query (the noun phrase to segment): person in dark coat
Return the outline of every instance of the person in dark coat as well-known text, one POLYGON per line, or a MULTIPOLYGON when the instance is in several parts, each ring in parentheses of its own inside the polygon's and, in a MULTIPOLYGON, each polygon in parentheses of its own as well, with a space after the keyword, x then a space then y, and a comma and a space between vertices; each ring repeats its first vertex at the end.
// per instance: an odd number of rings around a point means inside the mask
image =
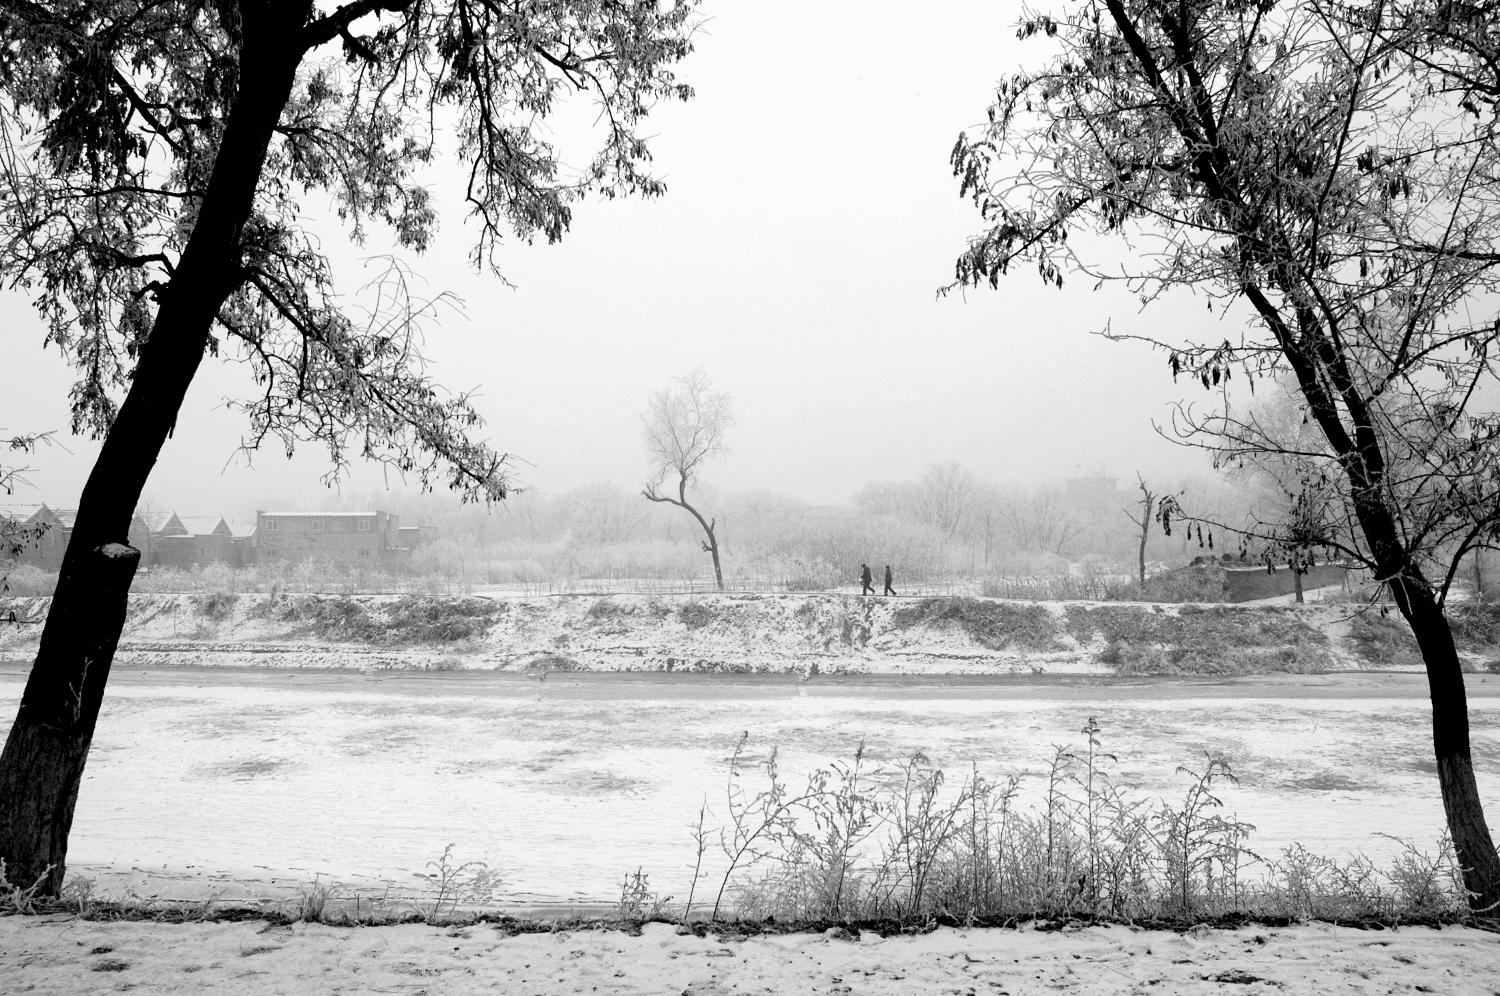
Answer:
POLYGON ((865 564, 861 564, 860 582, 862 587, 861 595, 867 594, 872 595, 875 593, 873 587, 871 569, 865 564))
POLYGON ((884 571, 884 590, 883 595, 894 596, 897 594, 893 586, 893 573, 890 565, 886 565, 884 571))

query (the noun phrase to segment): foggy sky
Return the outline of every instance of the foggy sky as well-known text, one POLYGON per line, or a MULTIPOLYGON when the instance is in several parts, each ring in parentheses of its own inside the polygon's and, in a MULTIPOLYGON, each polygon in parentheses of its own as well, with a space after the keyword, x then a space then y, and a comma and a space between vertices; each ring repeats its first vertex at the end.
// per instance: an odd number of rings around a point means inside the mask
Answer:
MULTIPOLYGON (((426 337, 434 375, 452 390, 475 390, 493 445, 516 456, 519 483, 554 493, 601 480, 637 488, 648 472, 638 430, 647 395, 696 366, 733 399, 737 417, 728 452, 707 466, 704 479, 721 490, 768 489, 820 503, 841 503, 867 481, 913 478, 932 462, 956 460, 1002 485, 1102 471, 1128 482, 1138 470, 1163 475, 1207 470, 1204 459, 1158 438, 1151 425, 1177 396, 1161 355, 1091 335, 1111 319, 1117 329, 1186 324, 1207 312, 1140 315, 1129 296, 1075 279, 1059 292, 1021 269, 999 288, 936 299, 979 216, 958 195, 946 158, 960 130, 983 121, 995 81, 1017 68, 1027 49, 1014 38, 1015 4, 950 3, 929 7, 708 1, 696 52, 679 69, 698 92, 692 103, 658 108, 646 128, 669 193, 658 201, 579 203, 571 231, 560 246, 509 243, 501 262, 512 288, 472 274, 456 184, 438 176, 433 193, 446 210, 441 238, 428 256, 410 260, 431 293, 453 291, 466 307, 426 337)), ((269 450, 249 465, 234 453, 245 424, 221 399, 246 390, 243 374, 209 358, 146 490, 155 506, 242 519, 255 507, 328 502, 317 482, 328 466, 316 446, 306 446, 292 462, 269 450)), ((4 501, 74 505, 97 446, 66 434, 69 369, 41 349, 43 330, 24 298, 4 297, 6 391, 0 399, 0 430, 57 430, 64 445, 32 457, 31 487, 4 501)), ((402 484, 395 475, 367 466, 343 485, 345 497, 402 484)), ((377 235, 362 249, 338 248, 354 289, 360 256, 388 252, 377 235)), ((330 251, 343 239, 337 230, 313 219, 330 251)))

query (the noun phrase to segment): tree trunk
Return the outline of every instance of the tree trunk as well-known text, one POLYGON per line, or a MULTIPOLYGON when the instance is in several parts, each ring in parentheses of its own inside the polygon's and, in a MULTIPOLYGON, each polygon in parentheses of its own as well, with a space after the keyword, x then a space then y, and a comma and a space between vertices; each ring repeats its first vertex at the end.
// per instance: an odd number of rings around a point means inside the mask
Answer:
POLYGON ((142 348, 126 398, 108 432, 79 501, 78 512, 31 673, 0 762, 0 850, 13 881, 34 880, 50 868, 41 891, 56 895, 65 871, 68 832, 109 669, 126 614, 129 586, 140 554, 126 546, 130 519, 202 358, 217 311, 239 282, 240 233, 248 218, 272 134, 291 90, 301 53, 296 31, 306 20, 307 1, 281 7, 245 5, 239 84, 195 227, 160 302, 152 331, 142 348))
POLYGON ((1304 594, 1303 574, 1294 567, 1292 571, 1294 583, 1295 602, 1302 605, 1305 601, 1304 594))
POLYGON ((707 542, 703 544, 706 551, 710 553, 715 573, 717 589, 722 592, 725 588, 722 573, 718 541, 716 535, 716 519, 711 522, 705 519, 698 510, 685 501, 685 485, 681 492, 683 496, 679 501, 670 498, 664 499, 670 503, 676 504, 690 512, 699 524, 707 538, 707 542))
POLYGON ((1142 517, 1138 520, 1127 510, 1126 515, 1141 528, 1141 532, 1138 553, 1138 596, 1144 598, 1146 577, 1146 553, 1153 510, 1155 502, 1155 496, 1147 487, 1142 479, 1138 476, 1138 486, 1143 495, 1142 504, 1142 517))
POLYGON ((77 661, 75 671, 33 667, 23 694, 19 713, 4 747, 5 764, 0 767, 0 855, 5 857, 8 880, 24 888, 45 877, 39 892, 56 895, 64 876, 67 843, 79 787, 111 663, 124 622, 128 591, 141 557, 138 550, 112 542, 74 558, 63 567, 38 659, 77 661))
POLYGON ((724 591, 725 587, 722 574, 718 542, 712 526, 708 527, 709 544, 716 580, 718 591, 724 591))
POLYGON ((1472 763, 1465 685, 1451 630, 1429 587, 1417 576, 1417 581, 1393 581, 1391 586, 1398 608, 1406 619, 1421 650, 1429 682, 1435 760, 1447 823, 1473 911, 1494 913, 1500 906, 1500 859, 1485 818, 1472 763))
POLYGON ((1146 553, 1149 525, 1149 513, 1142 527, 1138 553, 1138 586, 1143 597, 1144 595, 1146 577, 1145 568, 1146 553))

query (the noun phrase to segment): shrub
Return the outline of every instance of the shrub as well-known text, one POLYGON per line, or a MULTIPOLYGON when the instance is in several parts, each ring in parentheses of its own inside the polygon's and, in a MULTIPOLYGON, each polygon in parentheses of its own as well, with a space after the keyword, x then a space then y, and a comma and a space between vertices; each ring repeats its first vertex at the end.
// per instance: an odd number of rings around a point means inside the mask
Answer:
POLYGON ((825 591, 836 588, 845 580, 844 573, 828 562, 820 560, 812 560, 798 557, 791 560, 786 566, 782 585, 785 591, 794 593, 799 592, 825 591))
POLYGON ((379 633, 379 629, 364 603, 348 597, 305 595, 284 597, 275 604, 272 611, 276 617, 300 624, 297 629, 306 634, 355 641, 371 640, 379 633))
POLYGON ((947 623, 955 625, 983 647, 994 650, 1009 648, 1026 651, 1048 651, 1060 648, 1055 619, 1048 609, 1039 605, 1025 605, 957 596, 925 598, 901 605, 893 615, 893 623, 899 630, 947 623))
POLYGON ((191 600, 197 614, 205 618, 215 621, 221 621, 228 618, 232 612, 238 600, 238 596, 228 591, 214 591, 193 596, 191 600))
POLYGON ((492 627, 501 608, 494 600, 476 597, 454 598, 438 598, 408 594, 391 604, 387 610, 387 626, 384 636, 385 642, 399 644, 452 643, 481 637, 492 627))
POLYGON ((13 565, 0 565, 0 577, 3 577, 3 587, 0 587, 0 593, 21 597, 51 596, 55 590, 58 578, 57 571, 49 571, 30 564, 17 564, 13 565))
POLYGON ((430 870, 427 877, 432 884, 429 892, 414 902, 417 913, 427 924, 441 924, 449 922, 455 915, 460 904, 470 905, 488 903, 499 884, 499 877, 482 861, 457 862, 453 857, 454 844, 449 843, 439 858, 426 863, 430 870))
POLYGON ((688 601, 679 606, 677 612, 678 619, 690 630, 695 630, 703 628, 713 621, 714 612, 705 604, 695 601, 688 601))
POLYGON ((1415 640, 1408 627, 1400 617, 1383 609, 1370 609, 1356 614, 1350 621, 1349 638, 1362 658, 1377 667, 1412 667, 1421 665, 1421 657, 1415 640))
MULTIPOLYGON (((1292 846, 1277 860, 1263 861, 1245 846, 1254 828, 1225 814, 1222 792, 1236 783, 1228 761, 1209 751, 1199 769, 1178 768, 1185 786, 1179 803, 1136 797, 1113 781, 1118 758, 1104 750, 1100 725, 1090 716, 1081 746, 1054 746, 1039 804, 1023 810, 1016 803, 1019 776, 990 781, 975 770, 953 783, 920 752, 892 765, 872 765, 862 743, 850 759, 814 771, 799 791, 783 780, 773 747, 764 761, 751 765, 746 733, 731 754, 718 841, 726 860, 709 916, 808 922, 887 920, 903 924, 1011 922, 1019 918, 1169 919, 1183 924, 1224 916, 1356 918, 1394 924, 1406 919, 1457 919, 1466 916, 1462 883, 1446 841, 1433 856, 1405 842, 1392 867, 1383 871, 1361 855, 1340 863, 1292 846)), ((639 871, 621 887, 621 918, 637 919, 655 896, 639 871)), ((713 816, 705 803, 691 828, 698 851, 695 881, 713 816)))
POLYGON ((1500 605, 1488 603, 1462 603, 1448 607, 1447 612, 1450 626, 1456 640, 1460 645, 1470 649, 1487 649, 1500 645, 1500 605))
POLYGON ((1149 674, 1203 674, 1274 670, 1300 672, 1323 670, 1334 663, 1325 634, 1309 625, 1295 609, 1262 609, 1248 610, 1215 606, 1206 607, 1187 605, 1175 611, 1146 611, 1124 606, 1067 606, 1065 614, 1068 632, 1082 644, 1100 638, 1106 646, 1096 659, 1122 673, 1149 674))

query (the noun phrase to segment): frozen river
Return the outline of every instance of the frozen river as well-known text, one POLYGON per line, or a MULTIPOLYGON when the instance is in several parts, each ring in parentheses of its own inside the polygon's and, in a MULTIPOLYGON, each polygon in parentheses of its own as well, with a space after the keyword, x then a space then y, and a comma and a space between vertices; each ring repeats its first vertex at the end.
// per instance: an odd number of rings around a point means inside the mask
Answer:
MULTIPOLYGON (((728 756, 745 731, 754 758, 780 745, 783 773, 797 786, 813 768, 851 755, 862 739, 874 761, 896 761, 920 749, 958 781, 974 762, 991 779, 1018 772, 1034 798, 1054 744, 1081 746, 1084 721, 1097 716, 1106 748, 1120 757, 1115 780, 1149 798, 1179 799, 1186 784, 1176 767, 1201 768, 1205 749, 1224 753, 1242 780, 1222 792, 1226 811, 1258 827, 1248 845, 1269 855, 1295 840, 1322 854, 1389 856, 1395 846, 1377 833, 1408 838, 1430 849, 1443 824, 1431 750, 1425 680, 1417 674, 1356 674, 1217 680, 760 679, 687 675, 553 674, 545 680, 491 672, 306 672, 197 668, 143 671, 121 668, 113 675, 80 797, 71 843, 70 871, 95 878, 101 891, 233 899, 292 895, 315 880, 362 891, 410 893, 448 843, 459 860, 483 860, 501 876, 504 900, 521 906, 609 901, 624 875, 640 866, 664 895, 685 893, 695 856, 689 828, 704 800, 722 810, 728 756)), ((1500 678, 1469 677, 1476 763, 1491 813, 1500 811, 1500 678)), ((0 665, 0 714, 10 721, 24 683, 24 667, 0 665)))

